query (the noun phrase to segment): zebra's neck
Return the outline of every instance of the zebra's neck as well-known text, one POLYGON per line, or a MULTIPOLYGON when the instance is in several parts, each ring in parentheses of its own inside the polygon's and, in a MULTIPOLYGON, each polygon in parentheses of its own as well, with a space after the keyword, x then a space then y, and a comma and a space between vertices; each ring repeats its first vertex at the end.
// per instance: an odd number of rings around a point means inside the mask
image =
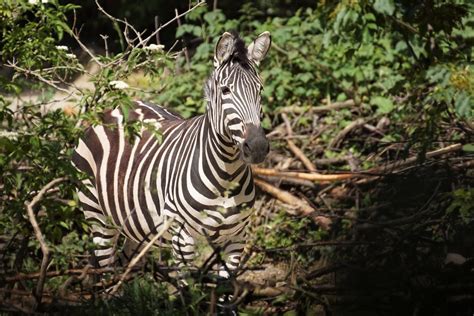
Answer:
POLYGON ((249 173, 249 168, 240 158, 240 149, 234 144, 229 136, 225 134, 223 126, 219 127, 213 126, 207 112, 203 116, 202 127, 200 131, 203 147, 200 153, 202 162, 206 164, 203 169, 208 173, 208 177, 216 180, 215 184, 219 191, 222 193, 234 190, 238 185, 242 185, 241 181, 244 174, 249 173))

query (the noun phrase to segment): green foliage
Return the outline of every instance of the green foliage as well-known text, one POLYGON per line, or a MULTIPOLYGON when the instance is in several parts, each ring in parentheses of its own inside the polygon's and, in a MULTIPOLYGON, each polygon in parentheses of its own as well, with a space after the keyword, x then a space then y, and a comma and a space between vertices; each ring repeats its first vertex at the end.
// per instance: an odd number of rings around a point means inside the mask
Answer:
POLYGON ((447 209, 447 214, 451 213, 456 212, 465 224, 468 224, 474 221, 474 188, 461 188, 453 191, 452 196, 453 199, 451 205, 447 209))
MULTIPOLYGON (((38 70, 40 75, 46 79, 56 79, 69 76, 82 68, 77 62, 75 56, 66 50, 62 49, 59 43, 63 38, 65 33, 70 32, 66 14, 79 7, 72 4, 61 5, 55 0, 51 1, 47 4, 38 3, 34 4, 9 0, 5 0, 0 3, 0 45, 2 52, 0 56, 0 61, 5 62, 9 61, 28 71, 38 70), (61 66, 61 71, 56 71, 51 70, 56 66, 61 66)), ((8 85, 5 87, 7 92, 15 87, 8 85)))
MULTIPOLYGON (((21 114, 28 118, 27 122, 18 118, 17 114, 10 110, 6 102, 1 105, 0 110, 4 128, 0 134, 0 171, 2 175, 3 193, 11 198, 2 200, 2 220, 0 226, 2 232, 14 233, 19 232, 24 235, 28 235, 31 229, 29 223, 24 220, 25 203, 31 200, 36 193, 45 185, 53 179, 76 174, 70 162, 70 158, 74 144, 76 143, 79 132, 74 126, 75 120, 65 115, 63 111, 54 111, 43 114, 39 111, 37 106, 30 104, 24 104, 21 114)), ((64 229, 81 228, 71 224, 75 208, 70 204, 59 203, 53 198, 46 197, 43 205, 45 214, 40 218, 48 233, 48 240, 59 242, 64 234, 64 229)), ((74 185, 64 184, 59 187, 60 195, 72 199, 74 195, 74 185)), ((77 225, 82 221, 76 221, 77 225)))
POLYGON ((200 315, 205 314, 209 307, 205 302, 210 300, 207 293, 200 287, 191 285, 186 293, 186 304, 183 297, 179 297, 179 293, 171 294, 167 284, 158 282, 149 275, 143 275, 142 277, 135 279, 124 285, 121 295, 116 296, 109 300, 103 300, 91 301, 77 309, 71 308, 66 312, 76 315, 87 313, 89 315, 118 315, 122 316, 133 315, 200 315))
MULTIPOLYGON (((295 217, 288 217, 283 209, 264 225, 257 227, 255 234, 255 245, 264 249, 285 248, 297 245, 305 244, 308 241, 317 241, 321 240, 326 236, 326 232, 317 228, 310 218, 305 217, 301 218, 295 217)), ((310 251, 300 254, 296 259, 304 263, 313 261, 320 256, 316 251, 310 251)), ((288 259, 293 256, 294 252, 284 250, 281 252, 275 252, 275 256, 288 259)))
MULTIPOLYGON (((264 112, 270 113, 283 107, 296 105, 302 107, 312 106, 322 99, 337 101, 354 99, 362 115, 375 119, 386 116, 395 121, 403 121, 415 127, 394 129, 384 139, 410 139, 410 144, 425 148, 444 131, 439 129, 439 121, 452 119, 451 113, 455 113, 455 119, 471 119, 474 115, 473 111, 474 93, 472 88, 473 76, 470 66, 473 56, 472 45, 466 45, 473 41, 472 23, 474 16, 471 4, 454 1, 436 1, 429 5, 415 5, 408 2, 378 0, 366 2, 353 1, 323 4, 316 9, 308 8, 299 10, 289 18, 274 17, 261 21, 261 11, 243 5, 239 19, 226 20, 221 11, 209 11, 204 7, 194 11, 178 29, 176 35, 202 39, 202 43, 197 46, 188 66, 183 55, 177 60, 181 75, 167 77, 163 82, 163 87, 171 87, 155 98, 156 102, 175 108, 187 117, 204 111, 205 103, 201 101, 203 84, 212 67, 211 58, 215 40, 222 32, 231 28, 237 28, 248 41, 263 31, 271 31, 273 44, 271 52, 261 67, 261 73, 265 86, 263 93, 264 112), (426 20, 427 12, 438 14, 440 18, 426 20), (446 13, 453 16, 449 23, 445 17, 446 13), (420 117, 423 124, 419 125, 420 117)), ((324 131, 321 138, 329 140, 345 126, 341 125, 337 128, 324 131)), ((365 149, 357 146, 355 154, 365 149)))
MULTIPOLYGON (((78 173, 71 163, 72 153, 86 126, 101 123, 100 118, 105 109, 120 108, 126 119, 132 106, 132 99, 136 94, 126 92, 128 85, 122 81, 134 72, 140 71, 152 78, 162 75, 164 67, 171 60, 160 47, 130 46, 121 54, 94 57, 99 69, 91 74, 81 64, 69 47, 60 44, 65 34, 73 35, 65 14, 78 7, 70 4, 62 5, 55 1, 19 4, 15 1, 3 1, 0 5, 0 31, 4 36, 0 37, 1 60, 11 69, 11 73, 2 72, 0 76, 0 90, 3 94, 0 98, 0 168, 1 178, 0 235, 30 237, 32 228, 25 214, 25 204, 29 203, 43 187, 54 179, 65 178, 57 187, 47 192, 35 208, 39 225, 52 251, 52 266, 62 269, 78 262, 74 257, 90 249, 88 237, 88 225, 78 207, 76 191, 84 175, 78 173), (67 90, 71 74, 86 76, 94 85, 94 89, 67 90), (64 95, 57 95, 57 90, 66 95, 71 103, 63 104, 64 95), (24 99, 25 93, 32 91, 33 96, 37 91, 38 96, 24 99)), ((31 241, 26 251, 28 258, 18 258, 15 269, 39 264, 41 257, 38 241, 31 241)), ((152 123, 126 121, 125 132, 133 141, 143 127, 160 139, 160 133, 152 123)), ((7 251, 7 258, 16 252, 13 242, 7 251)), ((8 267, 12 268, 13 261, 9 260, 8 267)))

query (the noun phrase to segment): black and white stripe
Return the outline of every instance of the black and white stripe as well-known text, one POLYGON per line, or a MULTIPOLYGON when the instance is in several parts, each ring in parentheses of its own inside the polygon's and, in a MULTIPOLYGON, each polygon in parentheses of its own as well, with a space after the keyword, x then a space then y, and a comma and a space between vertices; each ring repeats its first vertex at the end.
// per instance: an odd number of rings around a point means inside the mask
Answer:
POLYGON ((162 143, 145 127, 132 143, 124 134, 124 115, 117 109, 105 112, 103 125, 88 128, 73 154, 73 165, 90 176, 84 183, 86 188, 78 194, 86 218, 92 222, 93 239, 99 248, 94 252, 100 267, 114 263, 114 243, 120 233, 138 243, 149 241, 161 228, 166 218, 174 218, 176 223, 162 238, 171 242, 176 259, 183 265, 195 257, 195 247, 200 239, 208 239, 223 250, 229 267, 237 268, 245 240, 245 230, 255 195, 250 163, 261 162, 268 151, 268 143, 260 126, 260 93, 262 86, 255 67, 265 55, 270 45, 270 33, 264 32, 247 49, 240 38, 234 34, 224 33, 217 44, 215 54, 215 68, 206 85, 207 112, 203 115, 185 120, 161 107, 138 101, 128 117, 130 121, 140 121, 155 125, 162 132, 162 143))

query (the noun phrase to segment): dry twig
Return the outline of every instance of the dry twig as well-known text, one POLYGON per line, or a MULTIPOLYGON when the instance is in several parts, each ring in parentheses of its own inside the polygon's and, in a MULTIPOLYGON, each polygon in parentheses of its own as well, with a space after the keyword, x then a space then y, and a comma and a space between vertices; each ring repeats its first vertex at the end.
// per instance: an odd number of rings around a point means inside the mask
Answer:
POLYGON ((321 113, 322 112, 326 112, 334 110, 338 110, 340 109, 353 107, 355 105, 355 101, 351 99, 348 100, 340 102, 336 102, 326 105, 318 106, 314 107, 311 109, 313 112, 317 112, 321 113))
POLYGON ((206 4, 206 1, 200 1, 186 11, 178 15, 171 19, 167 22, 160 26, 151 33, 148 37, 143 40, 141 40, 139 44, 136 46, 146 46, 149 41, 158 33, 164 28, 178 19, 186 15, 190 12, 201 6, 206 4))
MULTIPOLYGON (((393 163, 387 164, 383 166, 373 168, 366 171, 367 173, 376 174, 380 174, 390 172, 394 172, 403 168, 411 165, 417 162, 418 157, 414 156, 407 159, 403 161, 397 161, 393 163)), ((426 153, 425 157, 428 159, 452 152, 462 150, 462 144, 457 143, 455 144, 426 153)))
POLYGON ((261 176, 265 176, 281 178, 290 178, 321 182, 322 183, 344 180, 355 178, 363 177, 363 175, 351 173, 331 174, 307 173, 301 172, 283 171, 279 171, 272 169, 264 168, 253 166, 252 170, 255 175, 261 176))
MULTIPOLYGON (((334 110, 353 107, 355 105, 355 101, 351 99, 348 100, 339 102, 335 102, 328 105, 314 106, 309 108, 305 106, 301 106, 295 105, 283 107, 278 110, 278 112, 283 113, 304 113, 308 111, 309 110, 314 113, 322 113, 334 110)), ((272 46, 273 48, 273 43, 272 46)))
POLYGON ((68 97, 74 93, 72 92, 67 89, 60 87, 61 82, 56 80, 48 79, 42 76, 40 72, 36 71, 34 71, 18 66, 14 58, 12 62, 8 61, 5 65, 6 67, 14 69, 17 71, 26 75, 31 75, 33 76, 40 81, 52 87, 57 90, 68 94, 68 97))
POLYGON ((348 125, 341 131, 336 136, 334 139, 332 139, 328 146, 328 148, 332 149, 338 147, 340 142, 344 139, 347 134, 348 134, 354 129, 365 124, 366 120, 359 118, 348 125))
POLYGON ((67 180, 66 176, 52 180, 47 184, 46 184, 30 202, 25 202, 26 207, 29 220, 33 228, 36 238, 40 244, 41 250, 43 255, 38 282, 34 294, 36 300, 39 305, 41 302, 44 285, 46 274, 47 267, 49 260, 50 252, 40 228, 35 216, 34 209, 36 205, 43 197, 47 192, 49 190, 58 184, 67 180))
POLYGON ((293 133, 290 122, 286 114, 282 112, 281 116, 285 123, 288 138, 287 139, 287 143, 289 148, 293 153, 303 164, 308 170, 312 172, 316 172, 316 166, 309 160, 301 149, 294 144, 294 143, 289 137, 293 136, 293 133))
POLYGON ((315 209, 311 206, 304 200, 300 199, 288 192, 282 190, 262 180, 258 179, 254 179, 255 184, 257 185, 264 191, 281 201, 296 207, 300 210, 302 214, 310 217, 323 229, 327 230, 332 223, 331 219, 327 217, 321 216, 316 215, 315 209))
POLYGON ((169 219, 171 220, 166 219, 168 220, 165 220, 161 229, 150 241, 138 254, 138 255, 133 258, 128 265, 125 271, 118 282, 112 289, 110 293, 110 295, 111 295, 115 294, 126 279, 128 275, 133 268, 148 251, 161 236, 167 231, 174 220, 175 219, 169 219))

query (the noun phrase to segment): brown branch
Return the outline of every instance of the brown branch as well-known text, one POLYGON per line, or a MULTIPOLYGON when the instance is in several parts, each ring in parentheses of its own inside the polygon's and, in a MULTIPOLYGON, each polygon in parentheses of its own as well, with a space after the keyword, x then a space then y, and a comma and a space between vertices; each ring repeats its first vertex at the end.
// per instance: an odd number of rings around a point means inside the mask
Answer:
POLYGON ((346 241, 331 240, 327 241, 321 241, 309 243, 294 244, 294 245, 286 247, 264 248, 254 247, 257 251, 268 252, 293 251, 297 250, 303 248, 329 247, 349 247, 363 245, 369 245, 374 244, 374 242, 362 241, 346 241))
POLYGON ((142 40, 140 32, 137 31, 131 24, 126 21, 112 16, 112 15, 105 11, 105 9, 100 5, 98 0, 95 1, 95 2, 98 9, 103 14, 112 21, 118 23, 122 23, 125 27, 123 34, 127 42, 127 44, 131 45, 131 43, 136 40, 135 39, 133 40, 129 38, 128 37, 126 33, 127 33, 127 29, 130 28, 135 34, 136 38, 140 41, 142 40))
POLYGON ((41 264, 40 274, 34 294, 36 301, 40 305, 42 296, 46 274, 47 267, 49 260, 50 252, 35 216, 34 209, 35 205, 40 201, 47 192, 49 190, 58 184, 67 180, 66 176, 52 180, 47 184, 46 184, 33 199, 29 202, 25 202, 26 207, 29 220, 33 228, 36 238, 39 242, 43 256, 41 264))
POLYGON ((300 199, 288 192, 282 190, 262 180, 258 179, 254 179, 255 184, 261 188, 264 191, 268 193, 277 199, 285 203, 289 204, 298 208, 303 215, 311 217, 321 228, 327 230, 332 223, 331 219, 327 217, 321 216, 316 215, 315 209, 311 206, 304 200, 300 199))
POLYGON ((140 42, 137 46, 141 45, 144 46, 159 32, 164 28, 175 21, 176 20, 184 16, 190 12, 201 6, 206 4, 206 1, 200 1, 192 7, 186 11, 178 15, 171 19, 167 22, 162 25, 153 32, 146 38, 140 42))
POLYGON ((133 258, 128 265, 124 273, 120 278, 120 279, 117 284, 113 287, 110 293, 110 295, 111 295, 115 294, 126 279, 128 275, 131 271, 133 268, 148 251, 161 236, 168 230, 172 223, 173 223, 174 219, 173 218, 169 220, 165 220, 161 229, 150 241, 138 254, 138 255, 133 258))
POLYGON ((354 129, 365 124, 366 122, 363 118, 359 118, 348 125, 341 131, 337 134, 335 138, 332 139, 328 146, 329 149, 333 149, 338 147, 340 142, 344 139, 347 134, 348 134, 354 129))
MULTIPOLYGON (((293 153, 303 164, 307 169, 308 170, 312 172, 316 172, 316 166, 309 160, 301 149, 295 145, 295 144, 291 139, 287 138, 287 143, 289 148, 293 153)), ((293 133, 290 122, 286 114, 282 113, 281 115, 286 127, 287 132, 287 136, 289 137, 293 136, 293 133)))
MULTIPOLYGON (((186 46, 183 45, 183 51, 185 56, 186 64, 186 65, 189 70, 190 64, 190 59, 188 51, 186 46)), ((181 21, 179 15, 178 10, 179 9, 175 8, 175 14, 178 26, 179 27, 181 27, 181 21)), ((184 44, 183 40, 180 42, 184 44)))
MULTIPOLYGON (((397 161, 393 163, 387 164, 383 166, 372 168, 364 172, 378 174, 390 172, 394 172, 396 169, 400 169, 411 165, 417 162, 418 157, 414 156, 407 159, 403 161, 397 161)), ((428 159, 432 158, 452 152, 462 150, 462 144, 457 143, 452 145, 442 148, 426 153, 425 157, 428 159)))
POLYGON ((345 173, 337 174, 330 174, 308 173, 300 172, 284 171, 280 171, 272 169, 264 168, 253 166, 252 170, 255 175, 261 176, 265 176, 281 178, 292 178, 313 181, 317 181, 323 183, 350 179, 355 178, 364 177, 360 174, 345 173))
MULTIPOLYGON (((296 178, 280 177, 276 179, 279 181, 281 181, 290 184, 300 186, 304 186, 312 188, 316 188, 316 185, 312 181, 299 179, 296 178)), ((270 181, 270 182, 275 180, 275 177, 261 176, 260 174, 259 178, 266 181, 270 181)))
MULTIPOLYGON (((314 113, 321 113, 345 108, 349 108, 355 106, 355 101, 352 99, 340 102, 335 102, 327 105, 313 106, 308 107, 306 106, 301 106, 295 105, 287 106, 283 107, 278 110, 279 113, 299 113, 297 114, 304 113, 310 111, 314 113)), ((272 42, 272 49, 274 46, 272 42)))
POLYGON ((34 71, 18 66, 14 59, 13 62, 7 61, 7 63, 3 65, 9 68, 11 68, 26 75, 32 75, 38 80, 50 86, 59 91, 69 94, 68 97, 73 94, 72 93, 72 92, 66 89, 59 86, 58 84, 63 83, 65 82, 60 82, 60 81, 44 78, 38 71, 34 71))
MULTIPOLYGON (((23 280, 28 280, 39 279, 41 272, 36 272, 34 273, 20 273, 16 275, 5 278, 5 282, 10 283, 17 282, 23 280)), ((54 277, 70 275, 80 275, 84 272, 84 268, 79 269, 68 269, 66 270, 48 271, 45 276, 49 278, 54 277)), ((117 272, 116 268, 107 267, 109 268, 102 268, 90 269, 92 268, 87 269, 87 274, 102 274, 110 272, 117 272)))
POLYGON ((322 112, 326 112, 334 110, 338 110, 340 109, 353 107, 355 105, 355 101, 351 99, 348 100, 340 102, 336 102, 326 105, 319 106, 313 107, 312 106, 311 111, 320 113, 322 112))
MULTIPOLYGON (((283 179, 296 179, 314 181, 322 183, 325 183, 350 179, 359 178, 367 178, 365 179, 359 180, 358 184, 368 181, 378 177, 369 178, 368 175, 373 174, 380 174, 382 175, 389 172, 395 172, 411 165, 417 162, 418 157, 411 157, 403 161, 398 161, 383 166, 377 167, 357 173, 326 174, 300 172, 284 171, 280 171, 273 169, 264 168, 253 166, 252 169, 254 175, 268 177, 283 179)), ((425 155, 427 159, 432 158, 452 152, 461 150, 462 144, 458 143, 446 147, 429 152, 425 155)))

